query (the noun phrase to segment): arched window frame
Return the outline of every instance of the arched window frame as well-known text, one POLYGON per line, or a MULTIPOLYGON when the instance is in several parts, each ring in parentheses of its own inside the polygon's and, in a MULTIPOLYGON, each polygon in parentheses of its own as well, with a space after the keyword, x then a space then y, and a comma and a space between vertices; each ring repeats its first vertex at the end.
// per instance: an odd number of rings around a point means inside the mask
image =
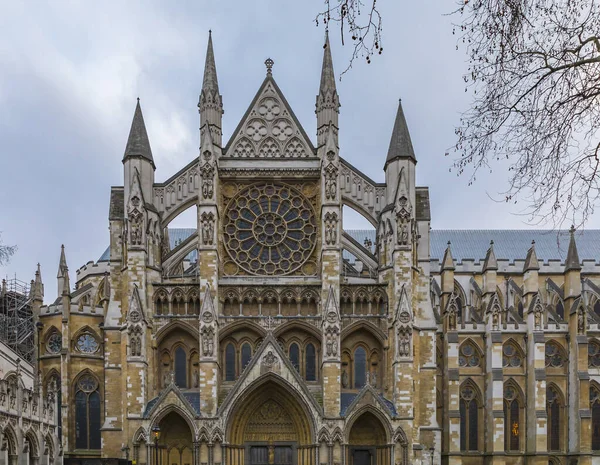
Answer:
POLYGON ((510 452, 517 452, 523 450, 525 437, 524 435, 525 415, 523 394, 517 383, 512 379, 505 382, 503 395, 504 401, 505 443, 505 451, 510 452))
POLYGON ((525 356, 521 347, 515 340, 509 339, 504 343, 502 348, 503 364, 503 368, 514 369, 522 369, 524 366, 525 356))
POLYGON ((545 345, 545 364, 547 368, 552 369, 564 369, 566 366, 568 361, 566 352, 562 344, 555 340, 548 340, 545 345))
POLYGON ((475 368, 479 369, 483 368, 483 355, 481 350, 477 344, 471 339, 467 339, 459 346, 459 367, 464 368, 475 368))
POLYGON ((317 367, 317 350, 316 346, 312 341, 308 341, 304 348, 304 379, 308 382, 315 382, 318 380, 317 367), (312 355, 309 354, 309 348, 312 347, 312 355))
POLYGON ((594 339, 589 341, 588 346, 588 368, 596 369, 600 369, 600 342, 594 339))
POLYGON ((178 343, 173 345, 171 352, 172 370, 174 374, 175 384, 181 389, 187 389, 190 385, 190 367, 191 361, 189 348, 184 343, 178 343), (181 375, 178 371, 178 358, 179 354, 183 354, 184 358, 182 366, 185 371, 183 374, 184 384, 182 387, 181 382, 181 375))
POLYGON ((169 301, 167 293, 164 289, 160 289, 155 295, 154 303, 155 309, 155 314, 158 316, 169 315, 169 301))
POLYGON ((548 419, 547 422, 547 447, 548 451, 561 451, 564 447, 564 424, 565 424, 564 397, 560 389, 554 383, 548 383, 546 390, 546 411, 548 419))
POLYGON ((482 404, 480 391, 477 385, 470 379, 468 379, 461 384, 460 389, 459 414, 460 412, 460 450, 464 452, 476 452, 480 450, 481 444, 480 436, 482 436, 482 430, 479 428, 482 426, 481 409, 482 404), (472 422, 476 422, 475 426, 472 422))
POLYGON ((352 389, 361 389, 368 383, 369 363, 370 360, 368 347, 362 344, 357 344, 354 348, 352 352, 352 389), (364 373, 360 373, 362 379, 359 380, 359 374, 357 366, 357 354, 359 350, 364 351, 365 358, 364 359, 364 373), (360 386, 356 384, 364 380, 360 386))
POLYGON ((246 367, 250 362, 254 354, 254 349, 253 345, 251 341, 247 339, 243 339, 238 343, 239 349, 239 372, 238 376, 243 372, 246 367), (249 351, 249 356, 247 360, 244 360, 245 356, 244 352, 248 347, 249 351))
MULTIPOLYGON (((102 340, 96 331, 88 326, 85 326, 78 330, 75 334, 72 339, 71 344, 72 351, 85 356, 98 356, 102 354, 103 347, 102 340), (80 338, 85 337, 83 336, 88 336, 88 338, 93 338, 97 346, 94 350, 87 351, 82 349, 80 342, 80 338)), ((85 339, 81 339, 82 343, 85 339)))
POLYGON ((591 422, 592 434, 592 451, 600 451, 600 385, 594 382, 590 383, 590 384, 590 391, 589 395, 590 399, 590 407, 592 418, 591 422))
POLYGON ((186 303, 185 294, 182 289, 176 288, 173 292, 172 301, 171 306, 173 315, 181 316, 186 315, 186 303))
POLYGON ((301 372, 302 362, 300 344, 298 340, 292 339, 288 345, 288 355, 290 362, 299 373, 301 372), (297 351, 297 360, 293 360, 294 356, 293 352, 297 351))
POLYGON ((73 443, 77 450, 99 450, 101 447, 101 434, 103 403, 102 398, 101 385, 97 376, 88 370, 85 370, 77 376, 72 385, 73 399, 73 443), (93 412, 90 404, 93 399, 98 399, 98 404, 97 413, 93 412), (84 422, 79 416, 84 413, 77 410, 82 407, 85 411, 86 417, 84 422), (92 424, 92 415, 97 414, 97 425, 92 424), (82 399, 85 395, 85 405, 78 403, 78 398, 82 399), (82 431, 83 425, 80 425, 80 421, 85 424, 85 438, 82 431), (90 431, 95 428, 97 426, 97 431, 90 431), (79 431, 82 435, 78 436, 79 431))
POLYGON ((44 348, 43 353, 49 355, 56 355, 60 354, 62 347, 62 335, 60 331, 53 325, 47 332, 43 340, 44 342, 44 348))
POLYGON ((187 309, 188 315, 195 315, 195 316, 199 315, 200 311, 200 299, 198 293, 194 291, 189 294, 188 298, 188 302, 187 309))
POLYGON ((466 322, 465 311, 467 303, 466 295, 461 285, 455 279, 454 284, 454 300, 456 307, 456 324, 462 324, 466 322))
POLYGON ((234 382, 237 378, 237 348, 234 340, 227 340, 223 342, 223 380, 226 382, 234 382), (230 347, 233 350, 230 353, 230 347))

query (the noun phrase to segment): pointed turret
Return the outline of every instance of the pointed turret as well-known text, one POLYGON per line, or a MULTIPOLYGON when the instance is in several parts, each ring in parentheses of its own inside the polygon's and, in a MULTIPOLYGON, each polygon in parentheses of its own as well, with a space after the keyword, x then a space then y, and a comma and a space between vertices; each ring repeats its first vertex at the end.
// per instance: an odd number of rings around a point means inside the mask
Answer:
POLYGON ((416 164, 416 159, 407 123, 404 114, 401 101, 400 99, 394 125, 384 169, 391 162, 397 159, 401 159, 405 158, 412 159, 416 164))
POLYGON ((578 252, 574 235, 575 229, 573 225, 570 230, 570 241, 566 259, 565 264, 565 272, 573 270, 581 270, 581 267, 579 259, 578 252))
POLYGON ((141 158, 149 161, 155 170, 155 167, 152 153, 144 121, 139 98, 138 98, 130 131, 123 159, 124 164, 129 158, 141 158))
POLYGON ((70 294, 70 283, 67 263, 66 262, 65 250, 64 245, 61 245, 61 254, 59 262, 59 266, 57 276, 57 294, 58 296, 70 294))
POLYGON ((43 282, 42 283, 40 264, 38 263, 32 290, 32 298, 36 301, 43 302, 44 293, 43 282))
POLYGON ((535 241, 532 241, 532 244, 529 250, 528 250, 524 265, 524 272, 535 270, 539 270, 540 268, 539 263, 535 249, 535 241))
POLYGON ((206 56, 202 89, 200 94, 198 106, 201 117, 200 127, 201 133, 203 139, 207 126, 210 130, 215 144, 221 147, 222 143, 222 122, 223 106, 222 97, 219 92, 218 82, 211 31, 209 31, 209 37, 206 56))
POLYGON ((483 272, 490 270, 498 270, 498 265, 494 250, 494 240, 490 241, 490 246, 487 251, 483 266, 483 272))
POLYGON ((322 146, 326 141, 327 133, 326 129, 330 122, 333 124, 337 136, 339 109, 340 105, 339 98, 336 87, 334 70, 328 33, 326 30, 321 77, 319 91, 316 101, 317 129, 317 145, 322 146))

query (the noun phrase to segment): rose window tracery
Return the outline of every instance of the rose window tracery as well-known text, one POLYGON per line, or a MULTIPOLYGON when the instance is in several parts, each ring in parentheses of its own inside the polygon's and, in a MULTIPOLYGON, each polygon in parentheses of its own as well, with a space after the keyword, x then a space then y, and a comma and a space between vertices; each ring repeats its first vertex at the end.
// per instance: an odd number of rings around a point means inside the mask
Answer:
POLYGON ((89 333, 82 333, 78 338, 76 342, 76 347, 78 351, 85 353, 95 353, 99 348, 99 343, 93 335, 89 333))
POLYGON ((308 260, 316 244, 317 226, 313 208, 309 202, 300 192, 289 186, 268 183, 268 184, 250 186, 242 190, 228 205, 224 228, 224 244, 230 256, 241 268, 250 273, 264 275, 287 274, 296 270, 308 260))
POLYGON ((47 352, 53 354, 59 353, 61 351, 62 345, 62 339, 61 335, 57 332, 55 332, 49 336, 47 343, 47 352))

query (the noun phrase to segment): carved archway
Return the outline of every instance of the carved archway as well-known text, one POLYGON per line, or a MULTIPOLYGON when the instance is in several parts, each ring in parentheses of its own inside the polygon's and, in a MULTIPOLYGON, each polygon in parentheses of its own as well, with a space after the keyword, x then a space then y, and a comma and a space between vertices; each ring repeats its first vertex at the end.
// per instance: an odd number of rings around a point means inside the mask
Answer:
MULTIPOLYGON (((175 411, 171 411, 162 417, 158 425, 160 429, 160 438, 158 442, 158 454, 160 459, 159 463, 182 465, 196 463, 194 459, 194 433, 189 424, 188 420, 175 411)), ((157 453, 154 441, 152 439, 150 450, 151 456, 150 461, 153 461, 157 453)))
POLYGON ((295 463, 312 464, 315 456, 313 443, 314 429, 308 410, 301 399, 283 385, 271 380, 256 386, 248 395, 238 399, 229 418, 226 433, 226 439, 229 444, 228 451, 227 463, 250 464, 259 461, 262 455, 271 463, 271 459, 279 454, 295 457, 295 463))
POLYGON ((372 410, 366 410, 354 419, 351 424, 348 435, 347 463, 352 463, 356 465, 391 465, 391 453, 392 449, 388 442, 388 428, 386 428, 381 419, 372 410))

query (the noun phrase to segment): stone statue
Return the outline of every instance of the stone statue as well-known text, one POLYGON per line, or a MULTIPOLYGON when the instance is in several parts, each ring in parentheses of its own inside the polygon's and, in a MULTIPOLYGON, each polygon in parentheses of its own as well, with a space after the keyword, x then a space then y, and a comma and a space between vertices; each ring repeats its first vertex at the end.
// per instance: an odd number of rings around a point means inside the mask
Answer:
POLYGON ((577 326, 578 330, 578 334, 585 334, 586 326, 585 315, 584 308, 580 307, 577 315, 578 321, 577 326))
POLYGON ((199 386, 199 374, 198 369, 195 369, 193 373, 193 384, 194 388, 198 388, 199 386))
POLYGON ((499 330, 499 311, 498 307, 494 307, 494 308, 492 311, 492 329, 496 331, 499 330))
POLYGON ((342 386, 343 388, 347 388, 349 383, 349 379, 348 374, 346 369, 343 369, 341 378, 342 386))
POLYGON ((456 309, 454 305, 451 305, 449 310, 448 321, 448 329, 451 330, 455 330, 456 328, 456 309))

